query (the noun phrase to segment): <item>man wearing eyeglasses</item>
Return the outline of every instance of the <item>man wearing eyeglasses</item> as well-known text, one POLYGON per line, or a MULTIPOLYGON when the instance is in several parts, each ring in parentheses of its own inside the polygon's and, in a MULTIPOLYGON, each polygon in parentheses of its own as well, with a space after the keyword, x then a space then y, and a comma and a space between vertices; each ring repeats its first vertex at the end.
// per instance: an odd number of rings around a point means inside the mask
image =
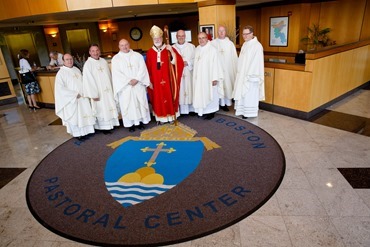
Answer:
POLYGON ((233 97, 235 101, 234 108, 235 106, 235 116, 240 116, 241 115, 243 119, 250 117, 258 117, 258 111, 259 101, 263 100, 265 99, 264 84, 264 62, 263 47, 254 34, 254 30, 252 26, 245 26, 242 33, 245 42, 242 47, 238 60, 237 74, 233 93, 233 97))

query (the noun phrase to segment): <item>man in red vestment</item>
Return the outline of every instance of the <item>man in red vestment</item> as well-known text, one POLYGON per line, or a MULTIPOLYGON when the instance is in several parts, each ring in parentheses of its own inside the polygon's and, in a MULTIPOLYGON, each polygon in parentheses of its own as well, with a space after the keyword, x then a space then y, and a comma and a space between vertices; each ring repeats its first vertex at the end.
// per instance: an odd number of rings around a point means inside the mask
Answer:
POLYGON ((163 31, 158 27, 154 25, 150 30, 150 34, 153 39, 154 46, 148 50, 146 57, 146 63, 151 83, 148 89, 149 98, 151 103, 154 115, 158 124, 169 122, 173 122, 179 115, 179 91, 182 72, 183 72, 184 64, 182 57, 170 44, 163 44, 163 31))

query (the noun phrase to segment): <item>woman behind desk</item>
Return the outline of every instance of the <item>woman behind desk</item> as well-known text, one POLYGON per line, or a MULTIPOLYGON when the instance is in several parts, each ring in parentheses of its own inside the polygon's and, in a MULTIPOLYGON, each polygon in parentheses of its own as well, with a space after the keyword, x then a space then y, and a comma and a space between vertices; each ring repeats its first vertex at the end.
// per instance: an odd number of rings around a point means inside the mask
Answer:
MULTIPOLYGON (((40 109, 36 102, 36 98, 35 94, 37 94, 40 92, 40 88, 38 82, 36 80, 25 83, 27 82, 22 82, 25 86, 25 91, 26 91, 29 108, 32 110, 40 109)), ((29 58, 29 51, 25 49, 21 49, 19 55, 18 54, 19 59, 19 63, 20 69, 19 73, 22 74, 29 72, 32 72, 36 70, 36 68, 32 68, 28 60, 29 58)))

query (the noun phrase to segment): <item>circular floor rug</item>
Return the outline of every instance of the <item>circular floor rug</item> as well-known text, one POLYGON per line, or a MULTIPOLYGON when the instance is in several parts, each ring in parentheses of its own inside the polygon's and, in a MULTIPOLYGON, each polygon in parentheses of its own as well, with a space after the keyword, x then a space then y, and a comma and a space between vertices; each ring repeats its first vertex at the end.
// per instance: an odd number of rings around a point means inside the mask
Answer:
POLYGON ((266 132, 260 128, 249 123, 233 117, 217 115, 213 120, 206 120, 192 116, 180 117, 177 125, 166 124, 157 126, 153 123, 148 124, 145 130, 132 132, 122 127, 116 129, 109 135, 98 133, 83 142, 71 139, 61 145, 42 160, 29 179, 26 194, 28 206, 34 217, 43 225, 52 231, 64 237, 83 243, 102 246, 151 246, 173 244, 201 237, 216 232, 236 223, 254 212, 259 208, 274 194, 281 182, 285 172, 285 157, 278 143, 266 132))

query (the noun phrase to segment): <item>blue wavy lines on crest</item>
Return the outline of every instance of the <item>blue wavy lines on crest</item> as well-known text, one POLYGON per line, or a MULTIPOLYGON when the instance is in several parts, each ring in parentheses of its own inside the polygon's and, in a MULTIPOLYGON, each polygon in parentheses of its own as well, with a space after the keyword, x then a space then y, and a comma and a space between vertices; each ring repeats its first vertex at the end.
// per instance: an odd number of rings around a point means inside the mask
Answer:
POLYGON ((134 183, 112 182, 105 182, 106 186, 109 192, 114 199, 119 202, 122 206, 127 207, 137 204, 150 199, 167 191, 176 185, 151 185, 139 183, 134 183))

